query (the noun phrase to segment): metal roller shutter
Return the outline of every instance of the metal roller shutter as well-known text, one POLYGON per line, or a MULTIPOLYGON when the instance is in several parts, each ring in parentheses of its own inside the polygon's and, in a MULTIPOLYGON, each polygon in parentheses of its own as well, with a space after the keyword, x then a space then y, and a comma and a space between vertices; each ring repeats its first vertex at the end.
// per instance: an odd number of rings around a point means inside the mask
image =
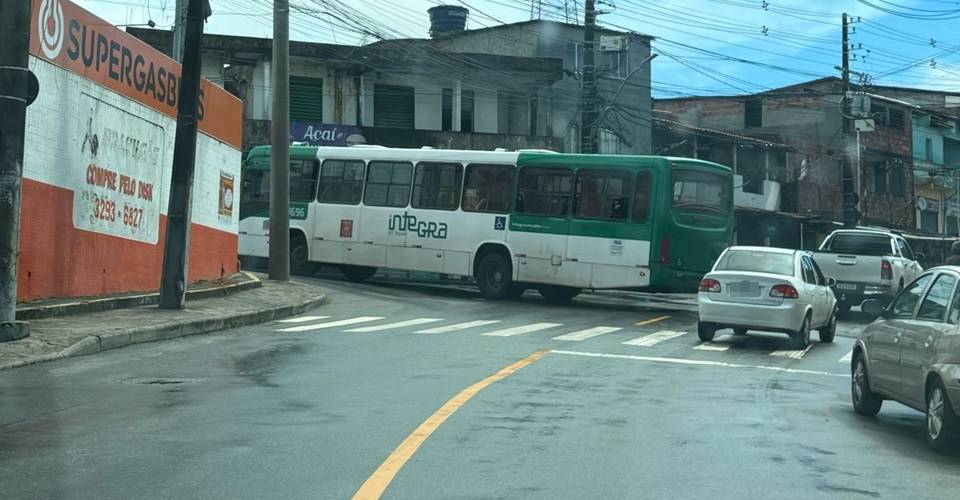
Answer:
POLYGON ((297 76, 290 76, 290 121, 294 122, 323 123, 323 88, 322 79, 297 76))
POLYGON ((414 111, 415 107, 414 94, 414 89, 410 87, 377 84, 374 88, 374 127, 414 129, 414 111))

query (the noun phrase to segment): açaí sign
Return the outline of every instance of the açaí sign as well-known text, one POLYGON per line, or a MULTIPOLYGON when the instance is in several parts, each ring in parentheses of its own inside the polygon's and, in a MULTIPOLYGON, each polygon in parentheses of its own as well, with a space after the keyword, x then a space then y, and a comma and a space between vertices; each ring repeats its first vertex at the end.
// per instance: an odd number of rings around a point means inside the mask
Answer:
POLYGON ((296 122, 290 122, 290 135, 293 141, 307 144, 313 146, 346 146, 352 144, 362 144, 366 142, 361 129, 354 126, 331 124, 296 122))

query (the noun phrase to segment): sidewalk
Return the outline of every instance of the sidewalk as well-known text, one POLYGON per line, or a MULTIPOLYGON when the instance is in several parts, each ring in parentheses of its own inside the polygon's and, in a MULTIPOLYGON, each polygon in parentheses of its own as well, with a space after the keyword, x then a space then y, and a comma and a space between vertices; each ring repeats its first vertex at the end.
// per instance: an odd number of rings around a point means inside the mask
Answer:
POLYGON ((266 322, 275 319, 296 315, 329 302, 322 289, 306 283, 261 281, 258 276, 246 273, 246 277, 218 286, 207 283, 192 288, 188 296, 186 309, 179 311, 161 310, 151 303, 153 294, 124 295, 80 301, 53 301, 49 303, 25 304, 23 308, 32 310, 29 316, 43 318, 30 320, 31 335, 24 339, 0 344, 0 370, 118 348, 133 344, 164 340, 266 322), (93 304, 92 309, 98 312, 86 312, 75 304, 93 304), (54 306, 46 312, 37 313, 37 307, 54 306), (73 308, 64 313, 63 303, 73 308))

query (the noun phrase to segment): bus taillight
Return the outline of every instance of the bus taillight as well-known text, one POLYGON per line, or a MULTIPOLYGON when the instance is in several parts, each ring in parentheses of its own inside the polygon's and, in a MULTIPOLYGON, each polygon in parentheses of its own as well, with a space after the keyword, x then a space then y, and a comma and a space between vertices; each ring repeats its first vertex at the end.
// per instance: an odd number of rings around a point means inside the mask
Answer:
POLYGON ((670 265, 670 247, 671 243, 669 235, 666 235, 661 238, 660 243, 660 264, 666 265, 670 265))

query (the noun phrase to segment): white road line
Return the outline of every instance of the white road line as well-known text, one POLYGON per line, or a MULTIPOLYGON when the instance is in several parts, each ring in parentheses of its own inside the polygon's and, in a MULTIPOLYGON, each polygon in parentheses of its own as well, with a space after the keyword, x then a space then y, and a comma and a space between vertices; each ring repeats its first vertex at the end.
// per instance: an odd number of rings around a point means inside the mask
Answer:
POLYGON ((573 332, 552 338, 553 340, 570 341, 581 341, 601 335, 621 330, 621 327, 615 327, 600 326, 592 328, 573 332))
POLYGON ((481 335, 488 336, 507 337, 512 336, 563 326, 562 324, 554 323, 534 323, 532 324, 524 325, 485 333, 481 335))
POLYGON ((319 320, 323 319, 327 319, 331 316, 301 316, 297 317, 279 320, 276 322, 283 323, 301 323, 319 320))
POLYGON ((801 350, 780 350, 771 352, 770 356, 786 357, 794 359, 802 359, 804 355, 808 352, 813 348, 814 344, 809 344, 805 349, 801 350))
POLYGON ((853 350, 850 350, 850 351, 841 358, 840 358, 838 362, 841 363, 850 363, 852 359, 853 350))
POLYGON ((371 332, 408 327, 437 322, 443 320, 439 318, 417 318, 398 322, 362 327, 346 330, 346 332, 371 332))
POLYGON ((586 352, 555 350, 550 350, 552 354, 599 358, 609 358, 629 360, 672 364, 710 366, 730 368, 746 368, 800 374, 805 374, 847 378, 849 374, 788 368, 775 366, 750 365, 702 360, 697 360, 678 358, 652 357, 646 356, 613 354, 586 352))
POLYGON ((306 325, 275 330, 277 332, 300 332, 332 328, 373 321, 384 319, 383 317, 357 317, 353 318, 329 322, 306 325))
POLYGON ((710 351, 723 352, 729 350, 732 344, 723 344, 711 342, 704 342, 692 348, 696 350, 710 351))
POLYGON ((687 332, 664 330, 623 342, 624 345, 630 345, 646 347, 651 347, 661 342, 675 338, 686 334, 687 332))
POLYGON ((499 320, 477 320, 468 322, 461 323, 413 332, 419 334, 433 334, 444 333, 492 324, 500 322, 499 320))

